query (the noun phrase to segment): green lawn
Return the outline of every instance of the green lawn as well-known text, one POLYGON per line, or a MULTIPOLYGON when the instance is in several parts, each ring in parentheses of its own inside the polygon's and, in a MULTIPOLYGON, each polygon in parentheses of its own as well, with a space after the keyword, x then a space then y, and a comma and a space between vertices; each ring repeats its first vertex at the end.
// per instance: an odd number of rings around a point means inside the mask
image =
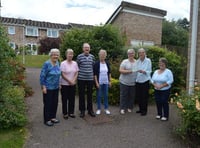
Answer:
MULTIPOLYGON (((25 67, 30 67, 41 68, 44 62, 48 59, 49 59, 49 55, 25 55, 24 57, 24 61, 25 67)), ((23 63, 23 57, 22 55, 18 55, 17 57, 19 60, 20 61, 23 63)))
POLYGON ((0 131, 0 148, 22 148, 24 144, 26 139, 27 131, 23 128, 15 128, 17 129, 1 130, 0 131))

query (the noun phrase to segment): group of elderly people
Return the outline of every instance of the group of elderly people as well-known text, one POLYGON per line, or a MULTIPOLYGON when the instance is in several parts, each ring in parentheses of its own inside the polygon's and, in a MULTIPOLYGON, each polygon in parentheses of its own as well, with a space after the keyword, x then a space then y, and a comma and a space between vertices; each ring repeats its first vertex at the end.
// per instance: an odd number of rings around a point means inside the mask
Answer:
MULTIPOLYGON (((75 102, 76 82, 78 86, 79 104, 80 117, 84 119, 86 109, 91 118, 101 114, 102 97, 103 97, 104 109, 105 114, 110 115, 111 113, 108 107, 108 91, 111 86, 111 69, 109 63, 106 59, 107 54, 106 50, 102 49, 99 52, 99 60, 95 62, 95 57, 90 52, 90 47, 89 43, 83 43, 83 52, 77 56, 76 61, 73 61, 74 53, 72 49, 67 49, 65 54, 67 59, 59 63, 60 50, 55 48, 50 50, 50 59, 44 62, 40 75, 40 83, 42 91, 44 108, 43 107, 44 119, 44 125, 51 126, 61 121, 56 118, 58 103, 59 89, 61 94, 63 119, 75 118, 75 102), (96 114, 94 113, 92 100, 93 88, 94 84, 96 88, 97 104, 96 114), (85 103, 85 97, 87 97, 87 101, 85 103)), ((151 59, 147 58, 145 49, 141 48, 138 51, 139 59, 135 59, 135 49, 128 49, 127 54, 128 58, 122 61, 119 68, 120 75, 119 79, 120 85, 120 114, 132 112, 135 99, 136 97, 140 108, 135 112, 141 114, 141 116, 145 116, 148 110, 149 86, 150 82, 154 86, 157 111, 156 119, 160 119, 162 121, 167 121, 169 117, 169 106, 168 101, 170 93, 170 89, 173 82, 173 75, 170 69, 167 68, 167 62, 166 58, 159 58, 159 69, 155 70, 151 77, 152 69, 151 59)))

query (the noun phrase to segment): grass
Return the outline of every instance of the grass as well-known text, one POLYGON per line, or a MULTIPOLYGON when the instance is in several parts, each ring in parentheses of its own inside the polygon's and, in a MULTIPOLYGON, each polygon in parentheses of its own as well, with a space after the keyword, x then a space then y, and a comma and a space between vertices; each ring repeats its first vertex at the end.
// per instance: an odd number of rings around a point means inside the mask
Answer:
POLYGON ((26 138, 27 132, 25 128, 18 128, 14 129, 10 129, 4 130, 0 130, 0 148, 22 148, 25 142, 26 138))
MULTIPOLYGON (((24 60, 25 67, 28 67, 41 68, 44 62, 49 59, 49 56, 47 55, 25 55, 24 60)), ((19 61, 21 61, 23 64, 23 57, 22 55, 18 55, 17 57, 19 61)))

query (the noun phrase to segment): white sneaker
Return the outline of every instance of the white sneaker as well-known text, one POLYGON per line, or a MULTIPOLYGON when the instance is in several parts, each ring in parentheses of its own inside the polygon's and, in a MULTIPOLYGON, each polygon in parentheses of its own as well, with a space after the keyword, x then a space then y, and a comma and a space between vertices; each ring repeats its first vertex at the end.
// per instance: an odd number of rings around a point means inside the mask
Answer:
POLYGON ((108 116, 109 115, 111 114, 109 110, 107 109, 106 108, 105 112, 108 116))
POLYGON ((127 110, 130 114, 132 111, 131 109, 127 109, 127 110))
POLYGON ((169 120, 165 117, 162 117, 161 120, 162 121, 166 121, 169 120))
POLYGON ((101 110, 98 109, 96 112, 97 115, 100 115, 101 114, 101 110))
POLYGON ((161 117, 162 116, 158 115, 157 114, 156 119, 160 119, 161 117))
POLYGON ((125 114, 125 110, 123 109, 121 109, 120 112, 120 114, 125 114))

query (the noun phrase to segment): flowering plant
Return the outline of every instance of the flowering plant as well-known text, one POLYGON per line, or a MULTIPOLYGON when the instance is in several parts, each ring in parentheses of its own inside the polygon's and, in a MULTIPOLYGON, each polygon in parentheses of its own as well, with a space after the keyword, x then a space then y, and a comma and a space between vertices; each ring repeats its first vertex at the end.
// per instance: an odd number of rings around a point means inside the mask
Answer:
POLYGON ((178 132, 181 133, 182 137, 188 136, 191 137, 196 137, 200 138, 200 87, 196 86, 194 89, 194 93, 191 95, 186 94, 186 92, 181 93, 180 95, 176 93, 174 98, 171 99, 171 102, 176 103, 178 109, 181 117, 181 121, 180 125, 177 129, 178 132))

